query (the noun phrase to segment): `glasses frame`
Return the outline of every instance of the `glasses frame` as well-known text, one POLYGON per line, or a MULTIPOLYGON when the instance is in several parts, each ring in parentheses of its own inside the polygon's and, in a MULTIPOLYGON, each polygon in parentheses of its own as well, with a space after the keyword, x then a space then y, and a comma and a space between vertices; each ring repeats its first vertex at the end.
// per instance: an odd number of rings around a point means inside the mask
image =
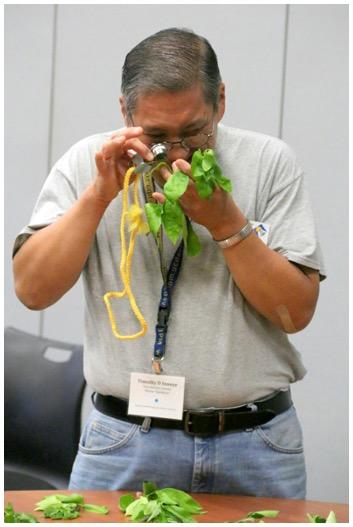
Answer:
MULTIPOLYGON (((204 133, 200 132, 200 133, 195 135, 205 135, 205 141, 201 144, 195 147, 190 147, 184 142, 187 141, 187 137, 183 137, 177 141, 158 141, 150 144, 149 147, 151 147, 157 144, 161 144, 166 146, 168 152, 172 150, 176 145, 180 145, 184 150, 189 151, 201 149, 207 146, 210 138, 214 136, 214 114, 212 117, 212 129, 210 133, 204 133)), ((136 126, 133 120, 132 115, 129 115, 129 119, 131 120, 132 126, 136 126)), ((192 137, 194 136, 189 136, 192 137)))

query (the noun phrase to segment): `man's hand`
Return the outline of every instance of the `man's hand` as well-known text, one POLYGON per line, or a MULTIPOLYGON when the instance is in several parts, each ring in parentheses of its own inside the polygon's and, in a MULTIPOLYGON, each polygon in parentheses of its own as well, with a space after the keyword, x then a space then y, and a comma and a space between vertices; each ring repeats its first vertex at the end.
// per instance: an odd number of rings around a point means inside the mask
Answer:
MULTIPOLYGON (((187 190, 180 199, 179 202, 186 215, 193 221, 206 227, 214 239, 220 239, 225 238, 236 232, 237 226, 240 226, 239 231, 244 222, 244 218, 235 203, 231 195, 223 190, 218 188, 215 189, 211 197, 206 199, 200 198, 197 192, 195 184, 192 178, 191 165, 183 159, 179 159, 174 162, 172 166, 174 171, 180 170, 189 176, 190 180, 187 190)), ((163 194, 157 192, 152 195, 156 200, 162 203, 165 198, 163 194)), ((172 174, 164 168, 160 172, 166 182, 172 174)))
POLYGON ((102 147, 100 151, 96 153, 95 159, 98 172, 93 184, 93 188, 98 199, 108 203, 114 199, 123 187, 124 177, 132 157, 128 155, 128 150, 133 150, 139 154, 148 161, 153 161, 153 155, 149 149, 139 138, 143 133, 142 127, 130 127, 128 128, 123 128, 115 132, 107 142, 102 147))

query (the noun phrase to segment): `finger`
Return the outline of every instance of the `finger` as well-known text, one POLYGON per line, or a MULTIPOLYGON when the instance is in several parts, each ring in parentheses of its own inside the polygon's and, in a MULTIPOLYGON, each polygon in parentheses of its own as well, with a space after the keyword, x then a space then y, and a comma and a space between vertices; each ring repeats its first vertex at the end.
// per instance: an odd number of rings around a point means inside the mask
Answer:
POLYGON ((172 165, 174 171, 180 170, 189 176, 192 177, 191 168, 191 166, 186 160, 182 159, 177 159, 172 165))
POLYGON ((117 137, 124 136, 128 138, 137 137, 143 134, 143 129, 140 125, 136 127, 125 127, 117 130, 113 132, 110 138, 113 139, 117 137))
POLYGON ((125 149, 131 149, 138 153, 139 154, 145 159, 148 161, 153 161, 154 157, 151 151, 143 142, 136 138, 131 138, 133 139, 127 139, 124 146, 125 149))
POLYGON ((102 147, 101 151, 103 155, 104 160, 107 161, 111 159, 115 159, 115 157, 119 157, 124 153, 123 146, 125 142, 125 136, 120 136, 106 142, 102 147))
POLYGON ((152 193, 152 197, 159 203, 162 204, 164 203, 166 198, 165 197, 162 193, 157 192, 153 192, 155 193, 152 193))
POLYGON ((106 165, 104 161, 103 153, 101 152, 97 152, 95 156, 96 165, 99 172, 102 173, 105 171, 106 167, 106 165))
POLYGON ((159 173, 162 177, 164 182, 165 182, 171 177, 172 173, 167 167, 163 166, 158 171, 159 173))

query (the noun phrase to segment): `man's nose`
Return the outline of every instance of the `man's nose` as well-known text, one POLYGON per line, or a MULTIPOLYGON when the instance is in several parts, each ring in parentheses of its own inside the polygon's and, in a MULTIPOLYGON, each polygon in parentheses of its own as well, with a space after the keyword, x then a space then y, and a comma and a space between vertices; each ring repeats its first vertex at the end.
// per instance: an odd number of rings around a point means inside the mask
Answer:
POLYGON ((190 152, 189 149, 184 148, 180 145, 176 145, 168 151, 168 160, 170 164, 177 160, 178 159, 183 159, 187 160, 189 156, 190 152))

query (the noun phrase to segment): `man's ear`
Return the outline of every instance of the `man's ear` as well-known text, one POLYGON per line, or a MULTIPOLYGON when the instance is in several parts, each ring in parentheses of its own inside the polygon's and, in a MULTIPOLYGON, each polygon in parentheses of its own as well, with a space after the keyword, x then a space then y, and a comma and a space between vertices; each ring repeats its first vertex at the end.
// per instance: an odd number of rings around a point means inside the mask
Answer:
POLYGON ((121 95, 119 98, 120 110, 126 126, 128 126, 128 118, 125 101, 124 97, 121 95))
POLYGON ((225 84, 221 83, 219 87, 218 102, 218 107, 217 114, 216 118, 217 122, 221 121, 225 112, 225 84))

